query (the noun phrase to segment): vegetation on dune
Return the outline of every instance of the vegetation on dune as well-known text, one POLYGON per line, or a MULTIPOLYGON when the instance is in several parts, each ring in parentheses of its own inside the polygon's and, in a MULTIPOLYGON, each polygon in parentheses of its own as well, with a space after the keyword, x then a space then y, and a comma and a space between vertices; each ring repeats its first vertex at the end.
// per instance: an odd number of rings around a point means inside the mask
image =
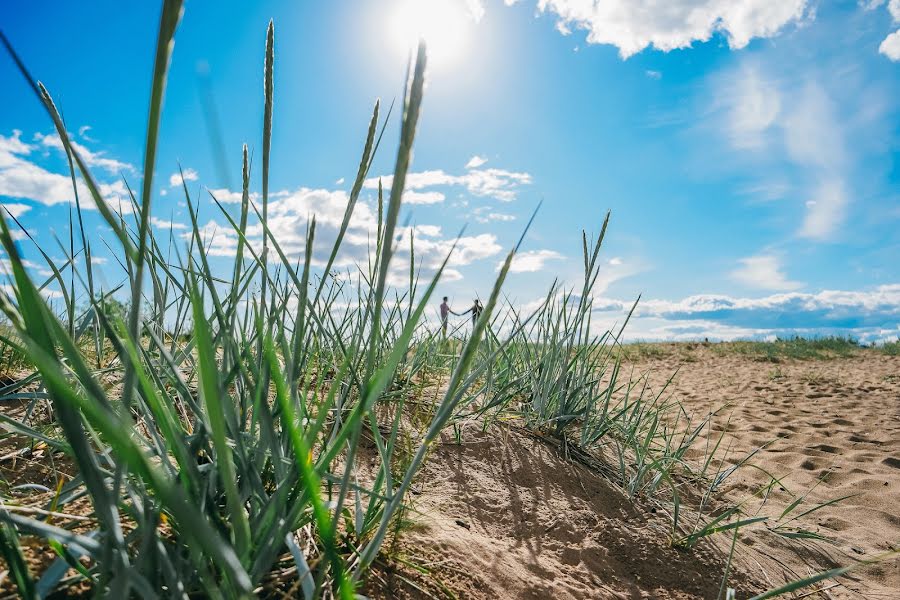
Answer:
MULTIPOLYGON (((233 271, 225 277, 212 272, 198 220, 199 202, 183 186, 192 224, 183 250, 172 233, 164 240, 149 226, 155 150, 170 53, 181 10, 180 0, 163 3, 152 83, 141 196, 131 194, 132 216, 123 216, 107 204, 72 141, 47 88, 33 80, 4 37, 4 42, 55 125, 70 160, 76 208, 62 265, 40 252, 53 274, 44 283, 32 280, 6 215, 0 215, 0 238, 11 265, 11 290, 0 292, 2 358, 9 371, 0 382, 1 399, 52 407, 52 419, 39 423, 0 416, 7 433, 70 458, 78 474, 46 492, 47 504, 28 507, 14 489, 8 490, 0 513, 0 552, 21 596, 33 599, 80 584, 106 596, 246 598, 284 585, 295 586, 303 597, 354 597, 386 542, 403 530, 406 494, 442 431, 471 420, 484 426, 515 420, 616 482, 629 497, 661 507, 671 518, 671 543, 686 549, 723 531, 731 539, 742 527, 758 525, 784 538, 814 539, 797 525, 795 515, 816 511, 801 496, 771 517, 750 515, 743 504, 710 510, 725 480, 752 456, 730 463, 717 453, 723 438, 713 438, 707 419, 695 423, 663 392, 649 394, 645 380, 623 369, 617 332, 594 333, 591 301, 608 216, 596 241, 583 236, 584 282, 569 291, 554 284, 539 306, 526 314, 502 296, 501 289, 517 247, 509 252, 474 330, 457 340, 445 340, 423 320, 447 259, 428 280, 420 281, 413 252, 406 289, 388 285, 404 187, 423 95, 426 60, 424 45, 415 54, 402 104, 400 140, 390 191, 378 191, 377 224, 370 261, 351 276, 337 276, 332 270, 384 129, 376 102, 342 225, 322 270, 312 267, 316 220, 310 219, 301 263, 287 255, 267 225, 269 151, 273 122, 274 26, 266 35, 261 207, 251 200, 248 149, 243 147, 241 211, 234 216, 215 201, 238 239, 233 271), (80 177, 114 235, 126 280, 112 290, 101 289, 94 278, 90 241, 81 224, 80 177), (26 537, 43 538, 57 558, 44 572, 34 572, 25 557, 26 537), (54 312, 42 293, 50 284, 60 289, 62 309, 54 312), (264 242, 257 247, 246 235, 249 221, 260 222, 264 242), (363 438, 375 444, 375 461, 360 461, 363 438), (685 458, 689 449, 707 446, 699 464, 685 458), (92 506, 87 517, 76 506, 86 501, 92 506)), ((850 342, 785 342, 778 352, 841 352, 850 342)), ((709 584, 727 594, 728 567, 723 578, 709 584)))
POLYGON ((834 336, 810 337, 795 336, 767 341, 751 340, 742 340, 723 342, 637 342, 622 344, 618 350, 618 355, 628 361, 657 358, 677 355, 687 361, 696 360, 695 351, 706 349, 720 356, 735 355, 745 356, 755 361, 776 363, 786 360, 825 360, 851 357, 860 352, 873 351, 889 355, 897 355, 898 342, 887 342, 876 345, 866 345, 851 337, 834 336))

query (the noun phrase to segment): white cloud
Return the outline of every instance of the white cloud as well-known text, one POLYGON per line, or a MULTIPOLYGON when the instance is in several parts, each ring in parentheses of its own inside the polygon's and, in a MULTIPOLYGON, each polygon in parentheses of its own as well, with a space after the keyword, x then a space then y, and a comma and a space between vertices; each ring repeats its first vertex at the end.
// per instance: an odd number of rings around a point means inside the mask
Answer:
POLYGON ((760 255, 739 259, 741 266, 731 273, 732 278, 746 286, 752 288, 776 291, 785 291, 798 289, 804 285, 799 282, 789 280, 783 272, 779 259, 772 255, 760 255))
POLYGON ((509 214, 496 212, 492 212, 482 213, 477 210, 472 212, 474 212, 475 220, 480 223, 499 222, 508 222, 516 220, 517 216, 509 214))
POLYGON ((887 57, 892 61, 900 61, 900 28, 898 30, 890 34, 883 40, 879 46, 879 52, 887 57))
POLYGON ((802 21, 807 14, 807 0, 671 0, 665 3, 654 0, 607 0, 600 2, 585 0, 538 0, 538 9, 542 12, 551 12, 558 16, 558 28, 564 33, 572 29, 581 29, 587 31, 587 42, 595 44, 609 44, 617 47, 621 56, 626 58, 651 46, 662 51, 688 47, 695 41, 708 41, 716 32, 725 35, 730 46, 735 49, 744 48, 751 39, 772 37, 788 25, 802 21))
MULTIPOLYGON (((532 179, 530 174, 493 168, 473 168, 461 175, 451 175, 440 169, 408 173, 406 180, 405 190, 418 190, 440 186, 462 186, 472 195, 483 197, 491 197, 501 201, 508 202, 514 200, 521 186, 530 184, 532 179)), ((365 181, 365 187, 369 189, 377 189, 379 178, 373 177, 365 181)), ((389 175, 381 177, 383 185, 386 189, 390 187, 393 177, 389 175)))
MULTIPOLYGON (((510 272, 514 273, 531 272, 541 271, 548 260, 559 260, 565 258, 560 253, 550 250, 538 250, 518 253, 514 258, 510 267, 510 272)), ((497 271, 503 266, 502 262, 497 265, 497 271)))
POLYGON ((825 240, 833 233, 844 220, 848 199, 842 180, 834 179, 822 182, 813 200, 806 201, 806 214, 799 234, 803 237, 814 239, 825 240))
MULTIPOLYGON (((721 295, 697 295, 678 300, 641 300, 626 331, 626 336, 630 339, 694 340, 707 337, 711 339, 764 338, 795 335, 853 335, 865 341, 895 340, 900 336, 900 284, 890 284, 860 291, 826 290, 815 293, 782 293, 756 298, 744 298, 721 295)), ((594 298, 597 326, 603 328, 622 322, 633 301, 594 298)))
POLYGON ((405 191, 403 195, 403 202, 409 204, 435 204, 444 202, 445 196, 443 193, 435 191, 418 192, 413 190, 405 191))
POLYGON ((783 123, 786 147, 789 155, 798 164, 832 171, 841 168, 846 161, 847 152, 841 124, 832 101, 822 87, 816 83, 810 81, 793 98, 793 109, 785 115, 783 123))
MULTIPOLYGON (((0 196, 21 199, 28 199, 50 206, 57 204, 75 202, 70 173, 60 174, 51 172, 29 159, 37 147, 21 141, 21 131, 15 129, 11 137, 0 136, 0 196)), ((99 191, 106 201, 115 209, 119 209, 121 199, 127 199, 128 195, 124 185, 120 178, 110 183, 98 182, 99 191)), ((77 182, 79 196, 82 206, 87 209, 96 208, 90 193, 80 178, 77 182)), ((132 208, 130 201, 123 201, 121 205, 122 212, 130 213, 132 208)), ((51 137, 40 137, 42 143, 51 137)))
MULTIPOLYGON (((3 209, 14 217, 18 218, 30 210, 31 210, 31 206, 23 204, 17 203, 0 203, 3 209)), ((5 213, 4 217, 8 216, 5 213)))
POLYGON ((161 219, 156 217, 151 217, 150 221, 152 225, 160 229, 165 229, 182 230, 187 229, 187 225, 183 223, 174 222, 170 220, 161 219))
MULTIPOLYGON (((36 263, 23 258, 21 261, 23 266, 28 270, 33 271, 41 277, 49 277, 53 275, 53 272, 48 268, 46 264, 36 263)), ((12 267, 12 263, 7 256, 2 256, 0 259, 0 274, 4 275, 11 276, 13 272, 12 267)))
POLYGON ((176 172, 170 175, 169 180, 170 187, 176 187, 181 186, 184 181, 195 181, 199 178, 197 171, 191 168, 183 169, 183 180, 182 179, 182 172, 176 172))
POLYGON ((482 19, 485 13, 485 9, 482 0, 464 0, 469 14, 474 22, 477 23, 482 19))
POLYGON ((478 168, 482 166, 487 163, 487 159, 477 155, 473 155, 470 159, 465 166, 466 169, 471 169, 478 168))
MULTIPOLYGON (((886 37, 879 46, 879 52, 887 57, 892 61, 900 61, 900 28, 886 37)), ((894 23, 900 22, 900 0, 890 0, 887 7, 894 23)), ((864 5, 865 10, 873 10, 885 4, 884 0, 868 0, 864 5)))
POLYGON ((79 127, 78 132, 79 136, 86 141, 90 142, 94 142, 98 141, 89 136, 88 133, 92 128, 91 126, 86 125, 79 127))
POLYGON ((733 85, 729 85, 727 102, 731 105, 729 122, 731 142, 736 148, 747 149, 760 149, 767 144, 767 134, 776 122, 781 106, 781 94, 775 83, 766 79, 756 65, 749 65, 744 67, 739 76, 732 80, 733 85))
MULTIPOLYGON (((335 240, 349 199, 347 191, 301 188, 294 191, 276 192, 269 204, 268 225, 285 254, 292 259, 302 257, 305 247, 306 228, 310 217, 316 216, 316 230, 312 264, 322 268, 335 240)), ((416 226, 398 228, 394 241, 397 251, 392 267, 391 284, 402 285, 408 280, 410 236, 414 234, 416 267, 424 277, 434 273, 456 242, 456 248, 448 263, 449 271, 445 271, 444 280, 460 279, 462 275, 455 269, 495 255, 502 250, 495 236, 490 234, 463 237, 458 240, 443 237, 441 227, 437 225, 421 224, 416 226)), ((334 266, 338 269, 365 265, 374 246, 377 218, 371 206, 360 199, 356 206, 334 266)), ((237 247, 237 236, 228 224, 211 220, 201 227, 201 236, 210 254, 218 256, 233 256, 237 247)), ((263 228, 253 218, 246 231, 251 246, 258 251, 261 247, 263 228)), ((277 253, 271 252, 269 260, 278 261, 277 253)))
MULTIPOLYGON (((843 223, 852 194, 847 189, 852 171, 855 150, 848 141, 853 134, 854 120, 840 111, 835 98, 838 94, 834 89, 826 89, 827 79, 808 76, 799 85, 789 77, 777 78, 763 70, 758 63, 748 63, 715 84, 726 91, 718 98, 726 112, 726 124, 731 145, 738 150, 752 151, 756 160, 794 168, 807 182, 804 222, 798 229, 798 235, 811 239, 825 239, 843 223)), ((740 190, 765 200, 783 198, 793 187, 781 181, 774 180, 740 190)))
POLYGON ((645 75, 651 79, 658 80, 662 79, 662 74, 660 71, 652 70, 645 70, 645 75))
MULTIPOLYGON (((127 171, 134 172, 134 168, 131 164, 114 159, 105 157, 105 152, 101 151, 95 152, 80 144, 72 139, 73 135, 69 134, 70 144, 88 167, 94 167, 102 169, 112 174, 117 174, 123 171, 127 171)), ((65 153, 64 145, 56 132, 45 135, 37 132, 34 137, 35 141, 45 148, 53 148, 62 153, 65 153)))
MULTIPOLYGON (((221 203, 226 204, 232 203, 239 204, 242 199, 242 192, 236 192, 223 188, 219 188, 217 189, 209 189, 208 192, 217 200, 221 203)), ((257 194, 250 194, 250 198, 253 200, 259 199, 257 194)))

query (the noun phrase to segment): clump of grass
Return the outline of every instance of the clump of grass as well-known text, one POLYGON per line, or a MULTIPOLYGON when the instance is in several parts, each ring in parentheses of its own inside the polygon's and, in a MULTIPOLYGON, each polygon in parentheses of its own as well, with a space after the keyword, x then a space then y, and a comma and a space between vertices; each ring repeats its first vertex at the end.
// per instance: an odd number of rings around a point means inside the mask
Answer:
POLYGON ((877 347, 879 351, 883 354, 890 356, 900 356, 900 338, 896 341, 892 342, 886 342, 877 347))
POLYGON ((629 362, 635 362, 644 359, 651 359, 669 356, 674 352, 671 344, 656 343, 650 342, 632 342, 620 344, 617 349, 617 353, 621 360, 629 362))
MULTIPOLYGON (((430 446, 471 384, 478 349, 513 255, 511 251, 485 306, 483 322, 463 344, 445 390, 428 415, 423 437, 401 436, 398 394, 435 361, 433 336, 421 330, 422 316, 447 261, 420 290, 413 258, 409 290, 390 294, 386 283, 394 252, 393 243, 423 95, 426 59, 424 44, 415 53, 404 98, 400 141, 390 192, 385 200, 380 189, 373 259, 353 286, 330 272, 380 141, 378 102, 375 106, 343 223, 321 276, 313 277, 311 253, 316 232, 315 217, 308 226, 302 264, 289 259, 268 227, 266 211, 270 138, 273 128, 274 26, 268 26, 265 49, 262 208, 251 202, 249 150, 243 150, 241 211, 235 216, 216 202, 238 240, 234 270, 228 278, 213 273, 198 222, 197 199, 182 187, 192 222, 185 253, 149 228, 152 177, 163 94, 173 40, 182 9, 180 0, 163 2, 152 83, 141 196, 132 195, 134 222, 108 205, 68 134, 48 90, 34 81, 4 36, 3 41, 55 125, 71 164, 73 187, 80 176, 114 235, 127 280, 114 291, 96 289, 91 260, 74 261, 76 252, 90 258, 91 244, 82 227, 80 203, 64 267, 59 267, 41 250, 64 300, 59 312, 46 302, 30 275, 5 217, 0 219, 0 240, 12 266, 11 292, 0 292, 0 307, 9 325, 3 342, 32 372, 42 389, 32 400, 49 397, 65 443, 54 446, 74 459, 80 476, 60 489, 51 506, 61 515, 85 495, 93 506, 88 531, 33 518, 10 498, 0 510, 0 549, 22 597, 33 598, 80 581, 107 597, 145 596, 243 598, 261 592, 274 566, 287 556, 294 561, 303 596, 352 598, 386 539, 403 519, 404 497, 430 446), (38 580, 22 556, 21 535, 44 537, 59 558, 38 580), (364 431, 371 435, 377 450, 374 469, 362 470, 359 443, 364 431), (264 242, 259 249, 246 238, 251 219, 263 228, 264 242), (384 407, 393 426, 382 432, 375 408, 384 407), (86 311, 74 305, 79 293, 90 299, 86 311), (69 565, 78 565, 77 577, 63 579, 69 565)), ((20 423, 17 432, 38 436, 20 423)))

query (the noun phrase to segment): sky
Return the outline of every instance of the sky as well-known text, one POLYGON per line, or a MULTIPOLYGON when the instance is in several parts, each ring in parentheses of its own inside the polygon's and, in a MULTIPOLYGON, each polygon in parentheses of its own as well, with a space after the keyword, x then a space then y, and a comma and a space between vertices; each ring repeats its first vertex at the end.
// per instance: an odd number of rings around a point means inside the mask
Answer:
MULTIPOLYGON (((188 221, 179 168, 199 209, 216 268, 226 269, 236 241, 208 192, 237 212, 242 143, 257 161, 262 149, 264 35, 270 18, 275 22, 275 103, 271 176, 270 225, 293 257, 302 252, 307 217, 315 213, 319 227, 314 255, 323 261, 342 217, 375 101, 400 103, 411 40, 419 31, 431 45, 432 59, 401 221, 414 236, 422 278, 430 275, 465 227, 439 290, 458 311, 489 294, 500 263, 541 203, 505 287, 510 300, 525 307, 543 297, 553 280, 576 286, 582 274, 581 231, 597 235, 607 209, 612 212, 595 299, 597 326, 618 324, 639 294, 642 299, 625 335, 629 340, 767 338, 790 335, 851 335, 867 342, 897 339, 900 334, 900 1, 728 0, 504 0, 369 0, 329 2, 186 2, 175 45, 163 112, 152 202, 154 226, 183 244, 188 221)), ((127 197, 123 180, 139 189, 150 84, 159 13, 154 3, 48 1, 10 4, 0 16, 0 26, 37 79, 46 84, 105 196, 115 205, 127 197)), ((62 257, 56 238, 67 241, 73 193, 60 140, 39 103, 6 54, 0 57, 0 202, 53 257, 62 257)), ((378 178, 389 181, 399 134, 399 110, 393 111, 338 265, 346 269, 366 256, 378 178)), ((84 213, 102 280, 111 288, 123 279, 112 251, 113 237, 94 208, 84 213)), ((47 274, 29 240, 18 234, 36 278, 47 274)), ((260 169, 254 168, 251 187, 260 192, 260 169)))

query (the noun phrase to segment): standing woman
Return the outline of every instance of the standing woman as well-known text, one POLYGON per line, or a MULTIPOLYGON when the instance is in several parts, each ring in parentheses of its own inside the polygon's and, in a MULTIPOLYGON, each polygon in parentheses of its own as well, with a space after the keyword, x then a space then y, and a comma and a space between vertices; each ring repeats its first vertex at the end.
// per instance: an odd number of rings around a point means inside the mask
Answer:
POLYGON ((478 319, 483 311, 483 307, 478 299, 476 298, 472 307, 470 310, 472 313, 472 324, 474 328, 478 319))

